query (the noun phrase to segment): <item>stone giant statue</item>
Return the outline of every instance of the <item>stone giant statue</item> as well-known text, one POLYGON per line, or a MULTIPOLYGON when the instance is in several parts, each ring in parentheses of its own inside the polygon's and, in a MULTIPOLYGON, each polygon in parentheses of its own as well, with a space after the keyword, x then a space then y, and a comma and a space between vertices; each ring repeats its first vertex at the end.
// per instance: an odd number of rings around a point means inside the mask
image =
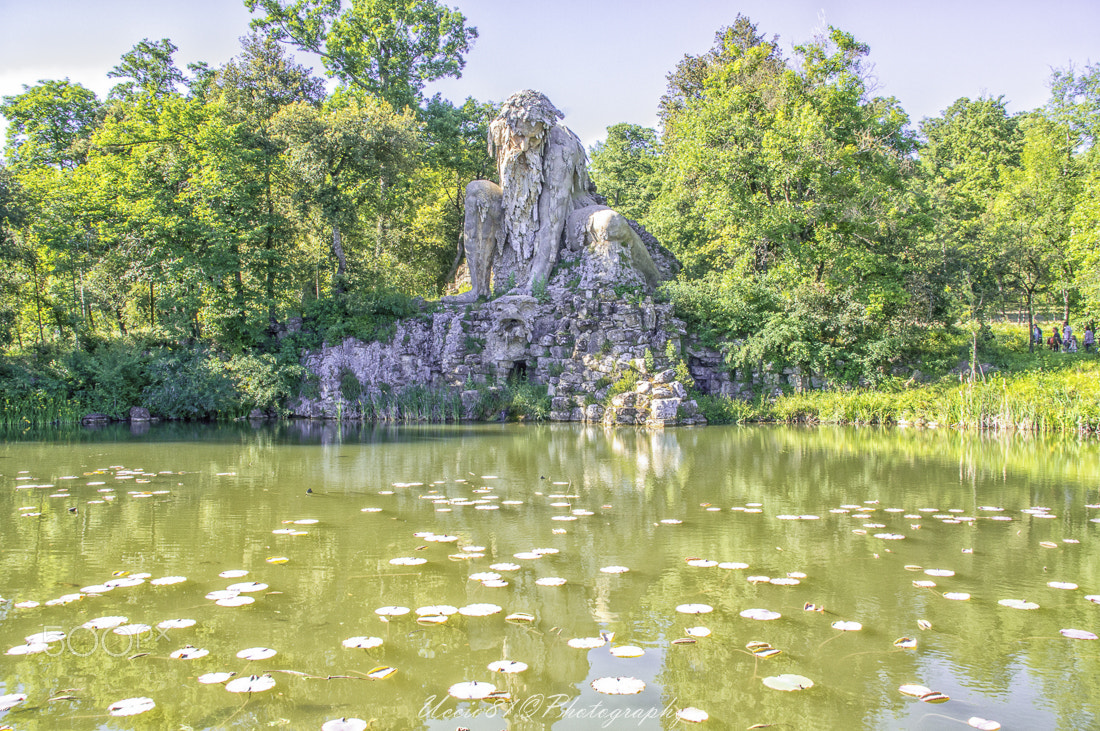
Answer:
POLYGON ((643 243, 623 216, 600 204, 587 172, 585 149, 576 135, 559 121, 563 116, 542 93, 528 90, 516 93, 507 99, 489 129, 489 150, 497 162, 500 184, 478 179, 467 186, 465 204, 464 247, 473 289, 461 299, 473 300, 495 291, 529 295, 538 285, 547 283, 563 245, 579 250, 583 248, 604 260, 596 279, 619 279, 622 262, 652 288, 659 275, 643 243))

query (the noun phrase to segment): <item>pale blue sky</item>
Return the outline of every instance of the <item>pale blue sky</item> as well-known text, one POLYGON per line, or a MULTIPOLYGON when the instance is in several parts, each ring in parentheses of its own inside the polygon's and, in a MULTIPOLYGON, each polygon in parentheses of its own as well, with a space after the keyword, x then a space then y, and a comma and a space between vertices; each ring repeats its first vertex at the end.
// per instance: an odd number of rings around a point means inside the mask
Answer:
MULTIPOLYGON (((653 126, 666 75, 685 54, 699 54, 710 48, 716 29, 732 23, 739 12, 750 17, 766 36, 778 35, 785 53, 831 23, 869 44, 881 95, 897 96, 914 121, 938 114, 960 96, 1003 95, 1012 113, 1036 108, 1046 102, 1051 68, 1100 60, 1100 3, 1096 0, 1047 0, 1043 2, 952 0, 911 1, 867 0, 443 0, 459 8, 479 31, 462 79, 441 81, 430 88, 457 102, 469 95, 499 101, 523 87, 541 90, 567 115, 565 121, 589 146, 604 135, 607 126, 621 121, 653 126)), ((42 78, 70 78, 104 95, 113 82, 105 75, 123 53, 143 38, 170 37, 179 48, 178 65, 202 59, 217 67, 238 52, 238 38, 247 32, 249 16, 240 0, 0 0, 0 95, 16 94, 42 78)), ((300 60, 319 69, 320 64, 304 55, 300 60)))

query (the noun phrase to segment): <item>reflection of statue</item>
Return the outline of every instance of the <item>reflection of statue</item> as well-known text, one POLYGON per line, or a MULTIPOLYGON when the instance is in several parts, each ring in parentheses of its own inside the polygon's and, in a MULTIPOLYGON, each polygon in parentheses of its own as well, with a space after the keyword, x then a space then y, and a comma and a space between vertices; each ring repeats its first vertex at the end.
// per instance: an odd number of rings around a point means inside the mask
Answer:
POLYGON ((464 299, 474 299, 491 294, 491 281, 495 290, 530 294, 539 282, 546 283, 559 255, 564 235, 582 237, 577 242, 592 247, 597 240, 623 245, 632 254, 628 258, 649 284, 655 284, 656 270, 643 244, 624 217, 600 205, 587 174, 585 149, 575 134, 557 120, 563 116, 542 93, 528 90, 516 93, 504 102, 500 114, 489 126, 489 150, 497 159, 500 185, 480 179, 467 185, 464 244, 473 289, 464 299), (564 231, 572 213, 583 210, 584 221, 572 224, 570 232, 564 231))

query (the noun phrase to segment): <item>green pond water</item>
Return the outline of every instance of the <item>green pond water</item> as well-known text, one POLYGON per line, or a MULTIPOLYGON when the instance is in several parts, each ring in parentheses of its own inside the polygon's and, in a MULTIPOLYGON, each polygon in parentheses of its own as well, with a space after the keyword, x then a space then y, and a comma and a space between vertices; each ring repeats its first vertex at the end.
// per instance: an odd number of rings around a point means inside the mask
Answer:
POLYGON ((660 729, 693 727, 675 714, 694 707, 710 715, 700 728, 964 729, 973 717, 996 721, 1005 729, 1080 729, 1100 727, 1100 641, 1067 637, 1062 630, 1100 631, 1100 552, 1100 448, 1095 441, 858 429, 711 428, 657 432, 520 425, 379 428, 293 422, 260 427, 163 425, 132 432, 125 427, 6 438, 0 448, 0 696, 26 694, 26 701, 0 713, 0 729, 314 729, 341 717, 364 719, 372 729, 660 729), (273 678, 275 687, 248 694, 197 680, 216 671, 273 678), (501 608, 485 616, 449 613, 443 623, 417 622, 417 608, 445 604, 475 615, 481 603, 501 608), (496 686, 496 698, 460 701, 448 690, 469 680, 496 686), (131 717, 108 716, 111 704, 134 697, 152 698, 154 709, 131 717), (205 595, 242 582, 260 582, 239 594, 248 604, 221 607, 205 595), (601 678, 636 678, 637 694, 609 695, 592 687, 601 678), (764 681, 788 674, 811 680, 813 686, 786 692, 764 681), (898 692, 909 683, 950 698, 936 705, 898 692), (133 635, 117 634, 106 616, 151 628, 133 635), (268 659, 242 660, 236 653, 256 646, 277 651, 268 659), (568 642, 613 633, 610 643, 586 650, 568 642), (526 663, 518 674, 488 670, 499 659, 526 663), (745 648, 756 640, 782 652, 762 659, 745 648), (41 648, 26 639, 44 631, 64 635, 41 648), (345 639, 378 637, 375 648, 346 648, 345 639), (752 608, 781 614, 770 622, 741 616, 752 608), (208 653, 191 660, 171 656, 189 645, 208 653), (1012 598, 1040 605, 1029 611, 999 604, 1012 598), (641 656, 617 657, 618 646, 640 647, 641 656), (171 619, 194 619, 192 626, 161 629, 171 619), (495 571, 502 586, 469 577, 495 571), (411 611, 386 617, 375 610, 397 606, 411 611), (902 636, 917 641, 911 650, 894 647, 902 636))

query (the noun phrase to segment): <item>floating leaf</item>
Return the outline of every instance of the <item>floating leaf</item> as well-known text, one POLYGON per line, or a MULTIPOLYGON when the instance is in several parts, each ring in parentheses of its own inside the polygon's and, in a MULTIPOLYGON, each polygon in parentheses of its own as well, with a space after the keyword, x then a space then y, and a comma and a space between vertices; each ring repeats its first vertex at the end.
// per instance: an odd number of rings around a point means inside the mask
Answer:
POLYGON ((683 604, 676 607, 676 612, 687 614, 701 614, 713 612, 713 607, 707 604, 695 603, 690 604, 683 604))
POLYGON ((553 587, 564 585, 566 583, 566 579, 558 577, 545 577, 543 578, 537 579, 535 583, 540 586, 553 587))
POLYGON ((629 571, 629 567, 619 566, 613 566, 600 567, 600 572, 610 574, 620 574, 625 573, 629 571))
POLYGON ((769 583, 773 585, 788 586, 793 586, 798 585, 801 583, 799 579, 790 577, 778 577, 770 579, 769 583))
POLYGON ((225 683, 237 674, 234 672, 213 672, 202 675, 197 678, 198 682, 202 684, 218 684, 225 683))
POLYGON ((858 631, 862 629, 862 624, 854 621, 835 621, 831 626, 835 629, 843 631, 858 631))
POLYGON ((718 568, 730 570, 743 570, 749 568, 749 564, 745 563, 737 562, 722 562, 718 564, 718 568))
POLYGON ((592 681, 591 687, 598 692, 610 695, 630 695, 637 694, 643 691, 646 687, 644 681, 631 677, 603 677, 592 681))
POLYGON ((1001 728, 1001 724, 995 721, 974 716, 976 717, 970 717, 967 721, 968 725, 981 731, 997 731, 1001 728))
POLYGON ((755 608, 751 609, 743 610, 740 614, 741 617, 754 620, 765 621, 775 620, 781 617, 780 613, 761 608, 755 608))
POLYGON ((26 701, 28 696, 25 694, 9 694, 7 695, 0 696, 0 712, 6 711, 26 701))
POLYGON ((776 690, 789 691, 808 689, 814 685, 813 681, 803 676, 792 674, 781 674, 783 675, 765 677, 762 682, 768 687, 776 690))
POLYGON ((1075 590, 1079 587, 1076 583, 1069 582, 1052 581, 1047 583, 1047 586, 1052 588, 1068 590, 1075 590))
POLYGON ((912 684, 907 684, 899 687, 898 691, 904 695, 918 698, 932 693, 931 689, 920 685, 912 684))
POLYGON ((31 644, 36 644, 41 643, 50 644, 64 640, 67 636, 65 632, 59 631, 45 631, 33 634, 24 638, 26 643, 31 644))
POLYGON ((532 622, 537 618, 532 614, 519 612, 517 613, 510 614, 505 617, 506 621, 513 621, 532 622))
POLYGON ((1034 610, 1041 607, 1037 603, 1016 599, 1004 599, 998 601, 998 604, 1006 607, 1024 610, 1034 610))
POLYGON ((630 658, 639 657, 645 654, 644 649, 640 647, 627 645, 612 647, 609 652, 613 656, 621 658, 630 658))
POLYGON ((380 616, 387 617, 391 617, 402 616, 409 613, 411 610, 407 607, 392 605, 376 608, 375 613, 380 616))
POLYGON ((494 604, 486 603, 474 603, 461 608, 457 611, 464 616, 473 617, 483 617, 498 613, 502 611, 502 607, 494 604))
POLYGON ((345 648, 354 649, 368 649, 377 647, 383 644, 383 638, 362 636, 356 636, 345 640, 341 643, 345 648))
POLYGON ((227 570, 220 573, 218 577, 225 578, 240 578, 246 576, 249 572, 246 570, 227 570))
POLYGON ((112 630, 113 633, 124 636, 132 636, 152 631, 152 627, 145 624, 136 623, 117 627, 112 630))
POLYGON ((682 721, 694 723, 700 723, 705 721, 709 718, 709 714, 703 710, 693 707, 687 707, 676 712, 676 717, 682 721))
POLYGON ((921 630, 929 630, 932 628, 932 624, 928 621, 923 619, 918 619, 917 622, 918 628, 921 630))
POLYGON ((502 660, 490 663, 487 667, 490 671, 509 674, 522 672, 529 668, 527 664, 522 662, 511 660, 502 660))
POLYGON ((951 577, 955 575, 955 573, 953 570, 941 569, 928 569, 923 572, 927 575, 938 577, 951 577))
POLYGON ((699 567, 704 568, 715 567, 719 565, 719 562, 707 559, 696 558, 686 560, 686 564, 693 567, 699 567))
POLYGON ((190 645, 185 646, 185 647, 170 653, 169 657, 175 659, 185 659, 183 660, 197 659, 205 656, 209 654, 209 650, 194 647, 190 645))
POLYGON ((181 629, 188 628, 195 625, 196 621, 192 619, 172 619, 170 620, 165 620, 157 624, 158 629, 181 629))
POLYGON ((218 599, 215 603, 220 606, 227 607, 236 607, 249 605, 255 602, 254 597, 235 595, 234 596, 218 599))
POLYGON ((1088 640, 1094 640, 1099 639, 1097 635, 1089 631, 1077 629, 1061 629, 1060 633, 1064 636, 1071 639, 1088 640))
POLYGON ((330 720, 321 725, 321 731, 364 731, 368 725, 366 721, 356 718, 349 718, 345 717, 343 718, 330 720))
POLYGON ((587 637, 585 638, 576 638, 568 640, 567 644, 571 647, 577 649, 594 649, 602 647, 608 642, 603 637, 587 637))
POLYGON ((37 654, 49 650, 49 645, 45 643, 34 643, 15 646, 6 651, 5 655, 13 656, 17 656, 37 654))
POLYGON ((685 628, 685 632, 688 636, 698 638, 707 637, 711 635, 711 630, 705 627, 700 626, 685 628))
POLYGON ((438 615, 449 616, 458 612, 458 608, 451 605, 430 605, 416 608, 416 615, 421 616, 438 615))
POLYGON ((243 582, 232 584, 226 588, 226 591, 241 593, 253 593, 263 591, 269 588, 268 584, 259 582, 243 582))
POLYGON ((478 681, 469 681, 452 685, 448 690, 449 695, 460 700, 478 700, 487 698, 496 691, 496 686, 492 684, 478 681))
POLYGON ((920 697, 920 701, 932 704, 938 704, 946 702, 950 700, 949 696, 939 692, 934 691, 920 697))
POLYGON ((225 690, 234 693, 246 693, 261 692, 272 689, 276 684, 274 678, 267 674, 237 678, 225 684, 225 690))
POLYGON ((289 562, 289 558, 282 556, 275 556, 271 557, 268 557, 265 561, 270 564, 284 564, 289 562))
POLYGON ((913 649, 917 647, 917 642, 916 638, 906 637, 897 638, 893 643, 894 646, 904 649, 913 649))
POLYGON ((427 563, 427 559, 416 557, 400 557, 389 560, 390 565, 405 566, 415 566, 427 563))
POLYGON ((382 680, 396 673, 396 669, 388 666, 380 666, 371 670, 367 673, 367 677, 377 680, 382 680))
POLYGON ((238 652, 236 656, 241 659, 255 661, 268 659, 276 655, 277 651, 271 648, 259 647, 253 647, 238 652))
POLYGON ((131 716, 143 713, 152 710, 156 705, 153 699, 145 697, 137 697, 123 700, 111 704, 107 709, 109 714, 116 717, 131 716))
POLYGON ((942 595, 946 599, 958 601, 968 601, 971 597, 970 593, 960 592, 947 592, 942 595))

